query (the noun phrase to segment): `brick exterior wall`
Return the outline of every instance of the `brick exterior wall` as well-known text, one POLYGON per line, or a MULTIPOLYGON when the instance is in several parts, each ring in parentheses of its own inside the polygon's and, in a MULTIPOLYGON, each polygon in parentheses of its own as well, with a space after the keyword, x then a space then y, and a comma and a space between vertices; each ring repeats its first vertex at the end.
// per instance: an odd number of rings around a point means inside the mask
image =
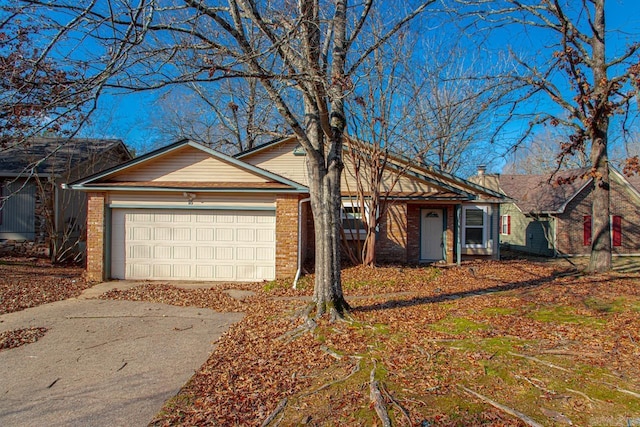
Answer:
POLYGON ((378 237, 376 243, 377 261, 381 263, 407 263, 407 204, 399 202, 389 204, 386 210, 386 214, 382 219, 380 224, 378 237))
MULTIPOLYGON (((592 194, 593 185, 582 190, 567 206, 564 213, 556 217, 556 247, 560 255, 590 255, 590 246, 584 245, 584 216, 591 216, 592 194)), ((610 205, 610 212, 612 216, 620 216, 622 220, 622 245, 612 247, 613 253, 621 255, 630 254, 640 254, 640 239, 636 238, 640 235, 640 209, 632 197, 629 189, 622 186, 612 176, 611 182, 610 205)))
POLYGON ((105 193, 88 193, 87 202, 87 239, 86 272, 86 279, 90 282, 101 282, 105 279, 104 258, 105 209, 105 201, 106 197, 105 193))
POLYGON ((276 278, 280 279, 294 276, 297 270, 298 232, 298 202, 300 198, 297 194, 291 195, 282 194, 276 196, 276 278))

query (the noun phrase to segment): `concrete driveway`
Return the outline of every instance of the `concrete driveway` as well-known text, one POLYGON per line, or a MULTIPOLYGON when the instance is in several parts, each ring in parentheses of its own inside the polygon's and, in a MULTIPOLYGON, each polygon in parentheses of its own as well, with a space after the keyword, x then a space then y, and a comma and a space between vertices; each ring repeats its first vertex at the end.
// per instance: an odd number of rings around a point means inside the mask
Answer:
MULTIPOLYGON (((141 302, 71 299, 0 316, 0 331, 34 327, 48 327, 46 335, 36 342, 13 349, 0 351, 0 426, 147 426, 166 400, 175 395, 194 373, 207 359, 213 349, 214 343, 231 324, 240 320, 243 314, 218 313, 208 309, 175 307, 167 305, 141 302)), ((102 293, 99 287, 89 290, 90 295, 102 293)))

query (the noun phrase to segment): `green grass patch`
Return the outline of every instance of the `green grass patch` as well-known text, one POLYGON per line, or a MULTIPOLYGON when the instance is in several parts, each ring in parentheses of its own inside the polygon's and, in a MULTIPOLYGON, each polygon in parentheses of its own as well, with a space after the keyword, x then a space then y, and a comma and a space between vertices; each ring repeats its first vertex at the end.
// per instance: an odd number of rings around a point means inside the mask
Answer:
POLYGON ((538 308, 531 312, 528 316, 533 319, 541 322, 554 323, 563 323, 576 324, 584 326, 598 327, 602 327, 606 322, 602 319, 592 317, 577 313, 576 308, 565 306, 555 306, 553 307, 544 307, 538 308))
POLYGON ((453 347, 461 348, 467 351, 483 351, 490 354, 505 354, 511 351, 516 352, 527 346, 533 345, 536 341, 517 339, 519 338, 505 337, 494 337, 485 339, 475 338, 468 339, 451 341, 449 344, 453 347))
POLYGON ((595 298, 596 297, 589 297, 584 300, 585 306, 593 310, 604 313, 618 313, 623 311, 628 304, 628 302, 623 298, 618 298, 612 301, 607 301, 595 298))
POLYGON ((518 313, 519 311, 518 309, 509 307, 489 307, 482 310, 481 313, 488 316, 500 316, 513 315, 518 313))
POLYGON ((466 318, 458 317, 446 317, 438 322, 429 325, 429 327, 436 331, 454 335, 458 335, 470 332, 489 329, 489 326, 485 324, 475 322, 466 318))

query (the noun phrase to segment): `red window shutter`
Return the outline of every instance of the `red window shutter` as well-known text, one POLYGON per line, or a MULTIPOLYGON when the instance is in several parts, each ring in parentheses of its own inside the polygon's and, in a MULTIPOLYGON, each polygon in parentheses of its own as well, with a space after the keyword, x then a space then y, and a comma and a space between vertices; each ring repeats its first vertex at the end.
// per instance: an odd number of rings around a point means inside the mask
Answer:
POLYGON ((619 246, 621 246, 622 242, 622 217, 618 216, 613 216, 612 220, 613 244, 614 247, 619 246))
POLYGON ((511 233, 511 217, 509 214, 507 217, 507 234, 510 235, 511 233))
POLYGON ((591 244, 592 228, 592 220, 591 216, 584 216, 583 219, 583 244, 586 246, 590 246, 591 244))

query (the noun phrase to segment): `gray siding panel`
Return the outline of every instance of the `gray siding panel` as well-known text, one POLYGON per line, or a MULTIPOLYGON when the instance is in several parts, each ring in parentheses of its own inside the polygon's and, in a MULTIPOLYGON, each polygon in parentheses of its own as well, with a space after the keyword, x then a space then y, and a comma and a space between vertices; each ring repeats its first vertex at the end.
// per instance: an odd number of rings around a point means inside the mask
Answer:
POLYGON ((36 186, 32 183, 24 183, 24 181, 18 181, 12 182, 10 181, 3 184, 2 189, 3 202, 0 214, 2 221, 0 225, 0 240, 17 240, 22 241, 35 239, 35 216, 36 194, 36 186))

